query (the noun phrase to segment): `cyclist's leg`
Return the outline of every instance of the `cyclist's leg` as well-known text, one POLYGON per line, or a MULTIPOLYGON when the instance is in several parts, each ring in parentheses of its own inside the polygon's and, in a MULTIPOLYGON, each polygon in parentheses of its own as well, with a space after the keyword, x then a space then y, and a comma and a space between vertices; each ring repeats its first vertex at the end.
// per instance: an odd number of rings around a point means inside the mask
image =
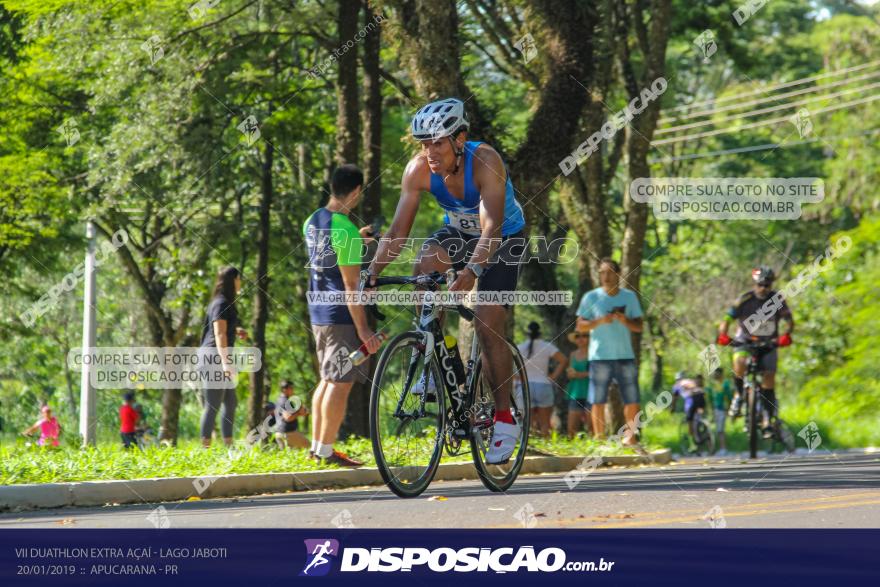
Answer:
POLYGON ((734 351, 733 357, 734 389, 734 396, 730 408, 730 413, 732 417, 738 417, 741 413, 741 408, 744 400, 743 397, 744 379, 746 372, 746 365, 748 353, 741 351, 734 351))
MULTIPOLYGON (((510 414, 510 396, 512 388, 513 358, 506 341, 506 324, 508 316, 508 306, 495 304, 478 304, 475 313, 474 327, 481 345, 484 368, 488 367, 487 372, 494 393, 496 405, 496 421, 500 412, 505 411, 510 414)), ((478 283, 478 292, 503 292, 516 290, 520 265, 525 250, 526 240, 521 232, 503 239, 491 258, 490 262, 478 283)), ((469 243, 475 248, 477 238, 469 243)), ((469 258, 470 250, 464 256, 469 258)))
POLYGON ((687 424, 688 428, 688 432, 691 437, 694 437, 694 418, 696 410, 696 403, 692 397, 685 400, 685 417, 687 424))
POLYGON ((503 412, 509 413, 510 407, 510 396, 512 389, 512 374, 513 368, 512 357, 505 338, 505 329, 507 317, 507 311, 503 306, 482 304, 476 307, 474 323, 474 328, 479 341, 482 352, 482 364, 493 392, 495 401, 496 413, 503 412))

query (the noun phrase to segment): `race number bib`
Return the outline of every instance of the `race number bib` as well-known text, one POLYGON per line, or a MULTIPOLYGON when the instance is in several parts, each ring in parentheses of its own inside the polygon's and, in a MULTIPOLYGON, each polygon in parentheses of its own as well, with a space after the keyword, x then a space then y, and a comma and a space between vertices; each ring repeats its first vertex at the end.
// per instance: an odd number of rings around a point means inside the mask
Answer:
POLYGON ((446 210, 447 215, 449 219, 449 224, 467 234, 474 235, 480 235, 482 231, 480 223, 479 213, 475 213, 446 210))
POLYGON ((776 332, 776 322, 771 319, 759 321, 754 325, 746 325, 745 329, 747 333, 753 336, 764 337, 773 336, 776 332))

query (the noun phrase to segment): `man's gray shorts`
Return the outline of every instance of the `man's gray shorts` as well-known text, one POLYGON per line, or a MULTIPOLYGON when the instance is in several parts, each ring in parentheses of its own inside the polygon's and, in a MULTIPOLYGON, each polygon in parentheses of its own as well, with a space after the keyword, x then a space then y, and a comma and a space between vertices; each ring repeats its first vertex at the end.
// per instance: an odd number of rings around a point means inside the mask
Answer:
POLYGON ((363 363, 359 366, 354 366, 348 356, 360 347, 361 343, 354 326, 350 324, 337 324, 335 325, 312 325, 312 331, 314 335, 321 378, 326 381, 345 383, 366 381, 367 375, 364 368, 369 362, 363 363))

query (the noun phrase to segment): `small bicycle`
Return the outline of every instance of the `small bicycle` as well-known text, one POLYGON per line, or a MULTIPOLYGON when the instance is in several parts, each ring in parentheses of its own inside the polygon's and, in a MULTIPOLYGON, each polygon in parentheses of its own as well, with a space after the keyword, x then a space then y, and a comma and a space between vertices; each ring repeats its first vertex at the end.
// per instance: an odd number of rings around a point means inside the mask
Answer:
POLYGON ((680 427, 680 442, 682 454, 703 455, 712 455, 715 451, 715 440, 713 432, 710 425, 705 416, 705 410, 702 408, 697 408, 694 415, 693 424, 693 432, 692 434, 685 415, 682 419, 680 427))
MULTIPOLYGON (((507 340, 513 366, 512 377, 500 385, 508 390, 511 414, 521 431, 513 453, 507 463, 487 464, 486 455, 491 440, 496 408, 493 392, 485 373, 477 336, 473 337, 467 364, 463 364, 455 339, 444 335, 442 321, 443 310, 453 310, 468 322, 474 319, 473 311, 463 306, 436 303, 426 294, 415 329, 398 334, 387 343, 379 358, 372 382, 370 402, 370 432, 375 460, 384 481, 395 494, 402 497, 417 497, 427 488, 436 473, 444 450, 451 456, 461 454, 466 440, 470 445, 471 456, 483 484, 492 491, 506 491, 514 482, 523 464, 527 449, 530 421, 530 397, 524 361, 513 342, 507 340)), ((431 293, 437 292, 441 284, 454 282, 454 269, 445 274, 433 273, 419 276, 377 277, 374 286, 412 285, 431 293)), ((379 320, 385 319, 373 305, 369 308, 379 320)), ((360 284, 363 290, 368 275, 362 271, 360 284)))

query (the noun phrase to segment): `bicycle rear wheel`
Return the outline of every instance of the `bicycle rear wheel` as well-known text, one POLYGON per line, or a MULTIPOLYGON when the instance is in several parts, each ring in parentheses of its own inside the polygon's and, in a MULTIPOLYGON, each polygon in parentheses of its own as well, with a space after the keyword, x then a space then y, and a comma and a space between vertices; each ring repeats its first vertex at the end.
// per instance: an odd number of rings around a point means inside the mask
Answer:
POLYGON ((513 359, 510 390, 510 405, 514 420, 520 427, 520 435, 511 458, 507 463, 497 465, 486 463, 485 456, 491 441, 495 410, 494 394, 484 373, 481 356, 477 358, 474 368, 474 402, 470 409, 475 412, 471 438, 471 451, 475 466, 481 481, 490 491, 501 492, 506 491, 514 482, 523 464, 527 449, 530 424, 530 395, 527 376, 524 362, 516 346, 507 341, 513 359))
POLYGON ((422 493, 429 485, 441 460, 443 444, 442 440, 445 418, 445 395, 436 356, 426 363, 422 332, 410 331, 399 335, 389 342, 380 357, 372 384, 370 406, 370 432, 375 460, 381 476, 390 489, 400 497, 415 497, 422 493), (420 381, 424 382, 423 394, 411 394, 411 389, 420 381))
POLYGON ((695 442, 697 445, 697 449, 700 454, 710 455, 714 453, 714 438, 711 429, 701 415, 696 419, 695 426, 695 442))

